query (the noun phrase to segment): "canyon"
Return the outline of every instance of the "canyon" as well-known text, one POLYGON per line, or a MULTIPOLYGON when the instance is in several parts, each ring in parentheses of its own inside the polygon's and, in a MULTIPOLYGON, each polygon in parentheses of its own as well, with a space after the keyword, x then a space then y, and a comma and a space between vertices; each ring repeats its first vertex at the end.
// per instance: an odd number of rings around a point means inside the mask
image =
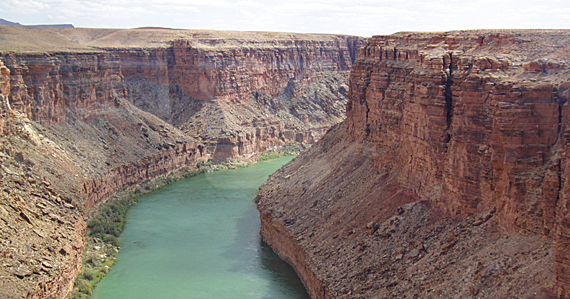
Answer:
POLYGON ((115 193, 179 169, 193 169, 206 161, 251 160, 262 150, 294 144, 314 144, 270 177, 258 194, 262 237, 281 258, 293 266, 312 298, 570 298, 570 237, 568 203, 569 77, 570 32, 563 30, 502 30, 429 33, 400 33, 368 39, 338 35, 182 30, 158 28, 116 29, 47 28, 0 26, 0 224, 0 298, 68 298, 80 266, 86 235, 86 217, 115 193))
POLYGON ((352 67, 345 121, 334 126, 317 143, 272 175, 260 188, 258 208, 261 214, 263 238, 280 257, 292 265, 313 298, 570 298, 570 270, 568 194, 569 94, 570 87, 569 46, 570 32, 562 30, 482 30, 433 33, 399 33, 387 36, 374 36, 363 44, 352 67))
POLYGON ((86 236, 86 217, 116 192, 135 187, 148 180, 182 169, 193 169, 206 161, 223 162, 232 159, 253 160, 260 151, 292 144, 310 144, 319 140, 330 127, 345 118, 349 72, 364 38, 335 35, 177 30, 161 28, 111 29, 49 28, 0 26, 0 171, 2 187, 0 191, 0 298, 67 298, 71 295, 74 279, 81 267, 81 258, 86 236))

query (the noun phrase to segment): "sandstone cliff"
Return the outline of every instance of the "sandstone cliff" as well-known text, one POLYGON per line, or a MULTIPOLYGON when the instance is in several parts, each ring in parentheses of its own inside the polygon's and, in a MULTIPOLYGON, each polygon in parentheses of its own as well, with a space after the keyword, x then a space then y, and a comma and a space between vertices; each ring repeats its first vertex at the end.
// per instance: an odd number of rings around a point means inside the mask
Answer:
POLYGON ((271 146, 278 146, 290 141, 312 143, 320 138, 328 127, 344 119, 349 70, 356 55, 356 47, 362 43, 362 39, 344 36, 280 34, 270 33, 248 33, 244 34, 198 32, 186 37, 181 37, 164 48, 119 50, 130 100, 138 107, 155 115, 183 130, 186 134, 197 138, 205 143, 214 160, 243 157, 271 146))
POLYGON ((318 35, 279 33, 171 30, 167 29, 102 30, 90 29, 25 29, 2 26, 3 34, 8 42, 0 47, 7 51, 21 53, 7 59, 6 64, 24 64, 24 68, 16 74, 23 81, 21 72, 44 87, 31 96, 31 89, 13 90, 16 108, 43 123, 57 123, 64 116, 65 92, 83 92, 73 105, 89 107, 93 99, 85 98, 91 94, 85 91, 93 88, 97 83, 99 96, 109 99, 113 97, 126 98, 137 107, 152 114, 181 129, 184 133, 205 143, 208 157, 220 161, 230 158, 245 158, 270 146, 281 146, 290 141, 312 143, 320 138, 328 127, 344 119, 349 70, 364 39, 350 36, 318 35), (58 56, 37 51, 43 51, 64 52, 58 56), (57 84, 64 85, 69 89, 57 91, 57 84), (96 66, 90 69, 82 66, 87 64, 96 66), (76 54, 66 58, 68 51, 76 54), (112 95, 101 94, 107 92, 116 93, 112 95))
POLYGON ((361 48, 351 73, 347 120, 327 133, 319 143, 275 174, 260 188, 259 203, 263 238, 299 273, 313 298, 372 298, 397 297, 430 298, 436 296, 455 298, 539 298, 557 295, 570 297, 567 190, 568 109, 570 34, 566 31, 469 31, 430 34, 408 33, 374 37, 361 48))
POLYGON ((69 296, 75 277, 80 269, 85 230, 85 213, 117 191, 184 166, 194 167, 201 156, 201 144, 155 116, 139 110, 117 94, 125 90, 124 85, 109 78, 109 74, 104 72, 92 77, 84 76, 79 80, 72 78, 103 66, 95 59, 67 54, 49 56, 54 63, 49 67, 37 68, 31 63, 39 60, 17 59, 9 55, 4 57, 11 69, 2 66, 6 74, 2 91, 2 136, 0 140, 2 189, 0 193, 0 216, 3 222, 0 231, 2 259, 0 297, 5 298, 65 298, 69 296), (60 65, 66 58, 82 62, 77 74, 69 74, 62 79, 60 65))
POLYGON ((80 266, 85 234, 85 215, 115 192, 183 167, 196 167, 197 162, 210 159, 247 158, 268 147, 282 145, 289 141, 310 143, 318 139, 329 126, 343 120, 348 88, 348 73, 362 39, 342 36, 141 29, 136 30, 41 28, 20 28, 0 26, 3 43, 0 48, 0 172, 2 187, 0 191, 0 277, 0 298, 68 298, 80 266))

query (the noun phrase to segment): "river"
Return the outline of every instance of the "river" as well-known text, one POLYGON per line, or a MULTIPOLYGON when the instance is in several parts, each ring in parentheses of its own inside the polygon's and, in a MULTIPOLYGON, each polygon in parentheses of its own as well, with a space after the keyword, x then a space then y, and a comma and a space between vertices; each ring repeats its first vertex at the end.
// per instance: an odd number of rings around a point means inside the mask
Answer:
POLYGON ((163 298, 280 298, 284 299, 309 298, 303 286, 291 267, 280 259, 259 237, 260 221, 254 200, 260 184, 272 173, 292 158, 287 157, 265 162, 260 162, 246 168, 202 174, 170 185, 142 197, 128 212, 125 229, 120 238, 121 249, 116 262, 109 274, 97 285, 92 294, 92 299, 163 298))

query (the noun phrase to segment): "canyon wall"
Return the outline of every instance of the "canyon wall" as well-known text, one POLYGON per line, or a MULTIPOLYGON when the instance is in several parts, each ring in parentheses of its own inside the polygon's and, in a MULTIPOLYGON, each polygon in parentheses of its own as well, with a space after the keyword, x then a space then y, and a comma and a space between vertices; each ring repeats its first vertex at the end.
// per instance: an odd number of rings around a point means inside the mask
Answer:
POLYGON ((329 126, 344 120, 349 72, 359 47, 365 39, 351 36, 307 34, 176 30, 160 29, 106 30, 57 28, 47 29, 30 28, 26 29, 4 26, 2 33, 8 42, 1 47, 7 49, 3 56, 4 63, 12 70, 10 103, 13 109, 42 124, 57 124, 65 119, 66 109, 88 110, 97 102, 111 104, 120 98, 126 98, 137 107, 158 117, 205 144, 207 157, 219 161, 229 158, 245 158, 270 146, 281 146, 289 142, 312 143, 320 138, 329 126), (37 51, 40 46, 46 50, 37 51))
POLYGON ((118 55, 103 53, 32 53, 28 54, 16 53, 7 53, 2 56, 4 63, 10 70, 10 81, 11 87, 9 99, 11 109, 25 115, 33 121, 43 124, 50 125, 57 124, 65 120, 66 109, 89 109, 97 105, 113 104, 117 99, 126 97, 126 90, 122 80, 120 63, 118 55))
POLYGON ((250 158, 270 146, 280 146, 289 142, 312 143, 323 135, 327 128, 344 118, 349 70, 356 56, 356 49, 364 39, 344 36, 139 29, 135 30, 43 28, 18 28, 0 25, 0 34, 5 42, 0 47, 0 175, 3 184, 0 193, 0 277, 0 298, 67 298, 72 290, 74 279, 80 269, 86 228, 85 216, 116 192, 184 167, 195 168, 199 161, 250 158))
POLYGON ((8 66, 3 66, 2 107, 1 168, 0 173, 3 188, 0 192, 0 215, 4 224, 0 231, 2 241, 1 298, 67 298, 71 293, 75 277, 80 270, 83 245, 86 236, 85 217, 88 212, 117 191, 140 184, 144 181, 183 167, 193 168, 202 157, 203 145, 156 117, 135 107, 124 98, 126 89, 118 67, 113 67, 113 55, 64 53, 60 54, 18 55, 9 54, 2 57, 8 66))
POLYGON ((568 31, 468 31, 430 34, 408 33, 374 37, 361 48, 351 73, 347 120, 333 129, 315 146, 271 177, 260 189, 259 202, 264 240, 297 270, 313 298, 364 298, 411 295, 415 298, 438 295, 452 298, 493 297, 539 298, 559 295, 562 299, 570 296, 566 170, 569 77, 568 60, 568 31), (297 261, 290 252, 303 252, 303 261, 297 261))
POLYGON ((228 158, 245 157, 271 146, 280 146, 290 141, 312 143, 320 138, 328 127, 344 119, 349 69, 356 56, 356 49, 364 39, 345 36, 280 34, 270 33, 250 33, 246 36, 231 34, 226 36, 207 32, 194 34, 190 37, 173 41, 168 47, 151 49, 129 49, 113 51, 120 55, 122 68, 129 93, 129 100, 138 107, 157 116, 181 129, 187 134, 204 142, 212 158, 219 161, 228 158))

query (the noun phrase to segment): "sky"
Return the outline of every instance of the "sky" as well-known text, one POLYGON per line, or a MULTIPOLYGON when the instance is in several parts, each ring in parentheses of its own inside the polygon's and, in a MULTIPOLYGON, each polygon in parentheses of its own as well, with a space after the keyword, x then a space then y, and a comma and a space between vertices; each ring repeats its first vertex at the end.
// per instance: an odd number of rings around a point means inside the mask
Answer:
POLYGON ((185 29, 206 29, 223 30, 345 34, 363 36, 383 35, 403 31, 440 31, 474 29, 570 29, 570 0, 442 0, 428 1, 406 0, 294 0, 288 1, 262 0, 0 0, 0 18, 25 25, 70 23, 77 27, 102 28, 132 28, 152 26, 185 29))

